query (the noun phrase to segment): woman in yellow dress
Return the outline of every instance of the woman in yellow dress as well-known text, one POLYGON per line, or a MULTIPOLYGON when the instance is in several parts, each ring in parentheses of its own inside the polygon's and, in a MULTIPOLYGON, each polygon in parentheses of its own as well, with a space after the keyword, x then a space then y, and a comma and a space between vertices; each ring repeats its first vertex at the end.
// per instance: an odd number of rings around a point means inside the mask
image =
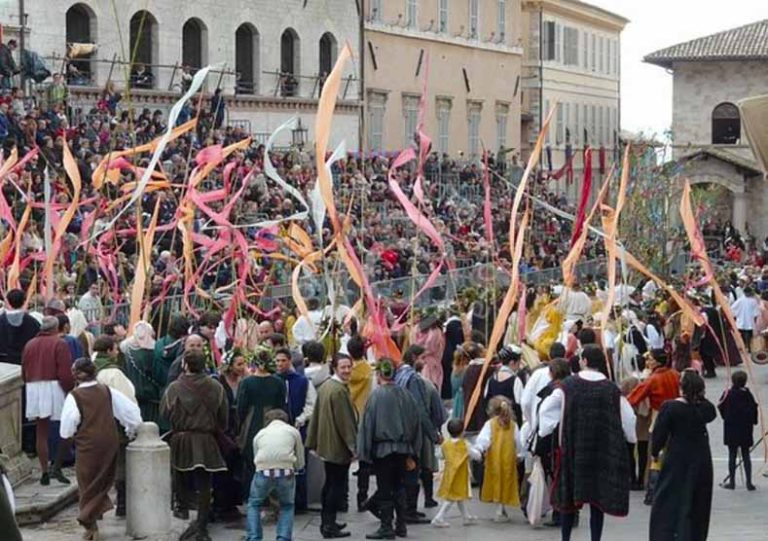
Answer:
POLYGON ((469 458, 480 460, 480 455, 475 449, 471 447, 463 437, 463 421, 459 419, 453 419, 447 423, 447 430, 450 436, 441 446, 444 459, 444 468, 440 485, 437 493, 438 497, 444 500, 431 524, 436 527, 450 527, 449 523, 445 520, 445 516, 454 503, 457 505, 462 516, 464 525, 470 525, 476 523, 476 517, 467 513, 464 502, 471 499, 469 472, 469 458))
POLYGON ((520 503, 517 464, 517 452, 519 433, 517 429, 510 401, 504 396, 495 396, 490 400, 488 408, 489 419, 483 427, 475 443, 475 448, 484 455, 484 474, 480 497, 481 501, 498 504, 494 521, 499 522, 505 522, 509 520, 506 507, 519 507, 520 503))

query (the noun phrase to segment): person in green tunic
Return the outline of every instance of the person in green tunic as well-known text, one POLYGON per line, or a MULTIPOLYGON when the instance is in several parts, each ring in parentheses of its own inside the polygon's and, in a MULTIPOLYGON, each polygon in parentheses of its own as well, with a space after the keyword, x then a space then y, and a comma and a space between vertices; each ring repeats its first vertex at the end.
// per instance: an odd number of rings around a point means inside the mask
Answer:
POLYGON ((189 331, 190 323, 184 316, 176 315, 171 318, 167 334, 155 342, 154 349, 153 367, 154 379, 162 385, 160 392, 161 396, 167 386, 169 368, 173 363, 182 353, 184 349, 184 337, 186 337, 189 331))
POLYGON ((140 321, 135 324, 131 336, 120 342, 120 349, 124 357, 123 369, 126 375, 134 385, 136 398, 142 414, 142 419, 146 422, 157 422, 160 397, 160 391, 163 386, 155 378, 153 372, 153 362, 155 341, 154 332, 150 324, 144 321, 140 321))
POLYGON ((319 386, 315 407, 309 426, 305 447, 315 452, 323 461, 325 473, 325 483, 322 490, 321 500, 322 504, 320 532, 323 538, 336 538, 349 537, 351 533, 343 531, 344 526, 336 523, 336 516, 345 502, 350 464, 355 455, 357 435, 357 416, 348 386, 352 370, 352 360, 346 356, 336 356, 332 361, 333 376, 319 386))
POLYGON ((264 427, 264 414, 271 409, 285 409, 285 383, 274 375, 275 367, 271 352, 262 350, 250 360, 255 368, 254 373, 242 381, 239 385, 236 401, 238 418, 241 423, 239 434, 246 436, 238 439, 246 444, 242 446, 243 462, 243 482, 244 497, 248 497, 254 470, 254 461, 253 448, 251 444, 255 435, 264 427))

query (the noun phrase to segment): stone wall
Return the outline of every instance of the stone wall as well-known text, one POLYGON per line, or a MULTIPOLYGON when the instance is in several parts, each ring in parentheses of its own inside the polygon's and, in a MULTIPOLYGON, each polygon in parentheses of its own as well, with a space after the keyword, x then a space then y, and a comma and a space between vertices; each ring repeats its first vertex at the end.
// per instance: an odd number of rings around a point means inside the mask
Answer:
MULTIPOLYGON (((768 93, 768 62, 760 61, 736 61, 732 62, 686 62, 674 64, 673 95, 673 121, 674 157, 690 152, 691 147, 710 145, 712 141, 712 111, 719 104, 725 102, 735 103, 747 97, 768 93)), ((737 151, 745 157, 753 158, 742 129, 742 145, 725 145, 727 149, 737 151)))

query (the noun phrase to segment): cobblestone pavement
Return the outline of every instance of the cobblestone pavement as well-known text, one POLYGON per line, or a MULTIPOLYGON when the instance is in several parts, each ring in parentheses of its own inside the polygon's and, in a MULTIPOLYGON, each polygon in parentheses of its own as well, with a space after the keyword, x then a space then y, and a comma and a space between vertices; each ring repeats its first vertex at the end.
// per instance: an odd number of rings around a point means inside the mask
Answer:
MULTIPOLYGON (((757 473, 755 481, 759 491, 750 494, 743 488, 743 480, 737 475, 737 491, 727 491, 715 486, 709 540, 763 541, 768 538, 768 480, 757 473)), ((521 513, 513 511, 510 524, 492 523, 493 507, 473 501, 469 508, 481 519, 476 526, 461 527, 457 510, 455 516, 449 518, 456 526, 444 529, 435 529, 428 525, 410 527, 408 538, 427 541, 440 541, 482 536, 485 541, 517 539, 534 541, 559 540, 559 532, 549 528, 532 529, 525 521, 521 513)), ((648 525, 650 508, 643 505, 641 493, 633 492, 631 496, 630 513, 627 518, 619 519, 610 517, 606 518, 605 540, 637 541, 648 539, 648 525)), ((71 507, 47 523, 23 529, 24 540, 33 541, 75 541, 80 539, 81 531, 76 522, 76 509, 71 507)), ((727 452, 722 443, 722 422, 718 419, 709 426, 715 472, 715 482, 719 483, 727 473, 727 452)), ((294 535, 300 541, 320 540, 318 513, 296 517, 294 535)), ((377 525, 373 516, 351 512, 339 520, 348 523, 353 539, 364 539, 364 533, 374 531, 377 525)), ((244 538, 244 523, 212 526, 211 535, 215 541, 238 541, 244 538)), ((101 525, 102 539, 112 541, 126 539, 124 521, 116 519, 110 512, 101 525)), ((726 383, 725 371, 720 368, 717 380, 707 380, 709 399, 716 402, 726 383)), ((763 404, 768 400, 768 367, 756 367, 755 374, 760 385, 763 404)), ((574 532, 573 541, 588 540, 588 512, 584 511, 582 525, 574 532)), ((757 449, 752 455, 758 473, 762 464, 762 451, 757 449)), ((274 539, 274 527, 266 527, 264 539, 274 539)), ((174 531, 182 532, 184 524, 174 520, 174 531)), ((352 491, 355 484, 353 479, 349 485, 352 491)), ((353 493, 350 500, 355 501, 353 493)))

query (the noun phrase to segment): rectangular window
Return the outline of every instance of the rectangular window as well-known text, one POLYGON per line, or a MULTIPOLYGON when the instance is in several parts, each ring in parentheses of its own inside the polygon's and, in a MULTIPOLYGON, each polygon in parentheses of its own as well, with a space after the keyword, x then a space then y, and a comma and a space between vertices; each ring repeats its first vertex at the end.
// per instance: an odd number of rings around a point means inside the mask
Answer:
POLYGON ((605 146, 605 127, 604 110, 603 106, 598 106, 597 111, 598 109, 598 124, 599 142, 601 146, 605 146))
POLYGON ((469 0, 469 35, 471 39, 476 39, 479 35, 479 0, 469 0))
POLYGON ((506 38, 506 0, 498 0, 498 37, 499 41, 504 41, 506 38))
POLYGON ((555 142, 556 146, 560 146, 563 142, 564 138, 564 103, 557 103, 556 120, 556 140, 555 142))
POLYGON ((611 71, 610 62, 611 64, 611 59, 609 47, 610 40, 607 38, 605 38, 606 45, 605 50, 605 61, 604 59, 605 67, 605 73, 609 73, 611 71))
POLYGON ((608 146, 613 148, 613 142, 614 142, 613 138, 614 122, 614 112, 613 108, 607 108, 608 118, 609 116, 608 123, 608 146))
POLYGON ((440 153, 449 153, 450 124, 451 101, 447 100, 438 100, 437 105, 438 135, 437 148, 440 153))
POLYGON ((368 145, 371 151, 383 151, 383 131, 385 108, 384 103, 371 103, 369 106, 369 116, 368 145))
POLYGON ((439 12, 438 16, 439 24, 439 31, 442 33, 448 33, 448 0, 439 0, 439 12))
POLYGON ((569 27, 564 27, 564 44, 565 48, 564 61, 564 65, 577 66, 579 61, 578 40, 579 34, 577 29, 569 27))
POLYGON ((543 31, 542 41, 544 49, 542 60, 555 60, 556 36, 555 23, 552 21, 544 22, 542 31, 543 31))
POLYGON ((589 37, 586 31, 582 33, 582 48, 583 54, 582 67, 586 70, 588 70, 589 64, 589 37))
POLYGON ((595 34, 590 34, 590 63, 591 71, 595 72, 596 68, 596 38, 595 34))
MULTIPOLYGON (((550 113, 551 107, 550 100, 545 100, 545 109, 544 114, 542 118, 542 122, 546 120, 550 113)), ((552 135, 553 131, 551 128, 547 131, 546 138, 546 143, 551 145, 552 139, 552 135)))
POLYGON ((574 122, 574 132, 572 135, 572 141, 576 147, 581 139, 581 135, 582 126, 580 113, 581 109, 578 104, 574 104, 574 113, 575 117, 574 122))
MULTIPOLYGON (((589 131, 589 126, 588 115, 589 111, 588 107, 585 103, 582 107, 582 120, 583 124, 582 129, 582 136, 584 131, 589 131)), ((584 138, 583 143, 585 147, 589 145, 589 136, 588 132, 584 138)))
POLYGON ((418 11, 417 6, 418 0, 407 0, 406 12, 406 16, 407 24, 409 28, 417 28, 418 18, 418 11))
POLYGON ((614 57, 613 55, 614 73, 615 75, 619 75, 620 69, 620 40, 614 40, 614 57))
POLYGON ((590 133, 589 135, 591 144, 599 143, 598 138, 596 116, 596 106, 592 105, 590 108, 590 133))
POLYGON ((555 61, 561 64, 562 60, 563 40, 563 27, 559 24, 556 25, 555 46, 555 61))
POLYGON ((496 114, 496 138, 497 148, 500 149, 506 148, 507 142, 507 130, 509 114, 509 105, 505 104, 498 104, 496 114))
POLYGON ((404 135, 404 146, 406 147, 413 143, 415 137, 418 121, 419 97, 410 95, 408 96, 403 96, 404 135))
POLYGON ((604 39, 601 35, 598 39, 598 73, 604 73, 604 39))
POLYGON ((480 130, 482 105, 483 104, 470 102, 468 105, 468 147, 469 157, 475 157, 479 156, 480 130))

